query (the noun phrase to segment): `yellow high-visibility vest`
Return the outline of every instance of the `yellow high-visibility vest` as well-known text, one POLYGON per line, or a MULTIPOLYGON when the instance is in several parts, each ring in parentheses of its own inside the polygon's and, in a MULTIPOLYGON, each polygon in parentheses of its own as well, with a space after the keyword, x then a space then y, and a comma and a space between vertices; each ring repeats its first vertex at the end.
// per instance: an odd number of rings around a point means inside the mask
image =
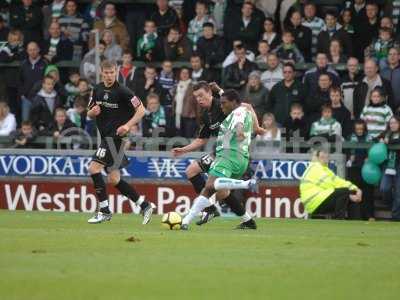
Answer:
POLYGON ((300 183, 300 197, 306 211, 311 214, 333 193, 336 188, 347 188, 350 190, 358 190, 357 186, 348 181, 345 180, 334 174, 335 173, 326 166, 319 162, 311 162, 304 173, 300 183))

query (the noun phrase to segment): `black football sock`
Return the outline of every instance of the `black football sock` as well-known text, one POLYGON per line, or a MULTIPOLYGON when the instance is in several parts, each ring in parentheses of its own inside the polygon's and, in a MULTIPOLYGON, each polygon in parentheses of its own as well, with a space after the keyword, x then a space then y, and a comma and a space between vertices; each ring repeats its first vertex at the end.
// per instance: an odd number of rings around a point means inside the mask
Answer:
POLYGON ((224 199, 224 201, 232 211, 233 212, 238 216, 243 216, 246 212, 246 211, 243 205, 240 200, 235 197, 231 192, 228 197, 224 199))
POLYGON ((200 174, 198 174, 193 177, 189 178, 189 180, 193 186, 197 194, 200 194, 204 187, 205 187, 205 183, 206 183, 202 175, 200 174))
POLYGON ((92 174, 91 177, 93 181, 96 193, 99 203, 100 207, 100 211, 107 214, 111 213, 109 209, 105 182, 101 173, 95 173, 97 174, 92 174))
POLYGON ((142 201, 140 204, 139 197, 140 197, 136 190, 130 185, 125 181, 121 179, 115 187, 125 196, 140 206, 142 210, 146 208, 149 204, 147 201, 142 201))

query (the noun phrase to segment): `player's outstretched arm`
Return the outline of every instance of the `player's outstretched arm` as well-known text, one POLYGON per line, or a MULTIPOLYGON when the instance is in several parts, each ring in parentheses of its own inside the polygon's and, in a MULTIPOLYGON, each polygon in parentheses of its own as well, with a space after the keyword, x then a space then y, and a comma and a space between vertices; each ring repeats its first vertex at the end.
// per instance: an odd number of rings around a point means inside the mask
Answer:
POLYGON ((208 139, 196 138, 189 144, 183 147, 173 148, 171 151, 174 157, 175 157, 197 150, 203 146, 207 143, 208 139))
POLYGON ((142 103, 137 107, 135 113, 131 119, 125 124, 121 126, 117 129, 117 135, 122 136, 126 135, 134 125, 138 124, 141 120, 145 114, 145 109, 142 103))

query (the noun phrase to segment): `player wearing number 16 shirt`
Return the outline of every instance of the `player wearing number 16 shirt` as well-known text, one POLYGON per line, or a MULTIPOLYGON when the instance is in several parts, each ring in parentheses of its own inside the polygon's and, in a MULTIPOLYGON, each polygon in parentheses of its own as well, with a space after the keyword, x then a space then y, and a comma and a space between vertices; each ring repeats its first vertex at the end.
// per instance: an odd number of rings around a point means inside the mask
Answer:
POLYGON ((101 173, 104 168, 108 175, 108 181, 126 197, 140 206, 144 218, 142 224, 147 224, 151 219, 153 208, 151 204, 141 198, 134 188, 121 178, 120 169, 128 165, 128 160, 124 153, 124 139, 129 132, 132 126, 140 122, 145 113, 144 106, 140 100, 132 91, 125 87, 120 85, 116 80, 117 68, 115 63, 108 61, 104 61, 101 66, 101 70, 103 82, 95 86, 88 107, 88 117, 95 119, 97 127, 101 136, 101 142, 89 165, 89 172, 94 184, 95 189, 99 204, 99 210, 93 217, 88 220, 88 223, 95 224, 111 220, 112 214, 109 208, 108 196, 106 189, 106 185, 101 173))

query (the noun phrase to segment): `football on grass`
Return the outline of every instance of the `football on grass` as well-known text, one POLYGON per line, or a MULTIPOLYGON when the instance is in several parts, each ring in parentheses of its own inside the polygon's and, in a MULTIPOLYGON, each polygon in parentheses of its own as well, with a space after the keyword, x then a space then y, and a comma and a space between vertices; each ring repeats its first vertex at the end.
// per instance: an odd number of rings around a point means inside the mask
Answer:
POLYGON ((181 226, 182 220, 181 216, 178 213, 174 212, 171 212, 164 214, 162 218, 162 226, 167 229, 174 230, 179 230, 181 226))

